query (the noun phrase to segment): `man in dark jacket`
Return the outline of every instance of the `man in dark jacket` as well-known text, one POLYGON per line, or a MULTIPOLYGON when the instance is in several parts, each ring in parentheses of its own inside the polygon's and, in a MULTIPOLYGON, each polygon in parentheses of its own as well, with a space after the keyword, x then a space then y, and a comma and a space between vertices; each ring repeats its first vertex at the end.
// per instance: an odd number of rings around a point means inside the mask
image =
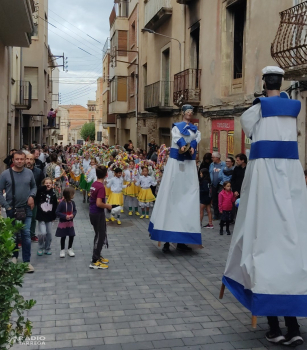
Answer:
POLYGON ((245 174, 246 167, 247 163, 247 158, 245 154, 241 153, 236 155, 236 161, 237 165, 234 169, 231 181, 232 190, 236 196, 240 196, 241 190, 241 188, 245 174))
MULTIPOLYGON (((35 158, 34 154, 28 154, 26 157, 26 168, 27 168, 32 171, 35 179, 37 189, 38 188, 39 188, 44 178, 44 175, 42 171, 37 167, 35 167, 35 158)), ((36 226, 36 222, 37 204, 35 199, 35 204, 33 209, 32 212, 32 218, 30 230, 31 240, 33 242, 38 242, 38 239, 35 234, 36 226)))

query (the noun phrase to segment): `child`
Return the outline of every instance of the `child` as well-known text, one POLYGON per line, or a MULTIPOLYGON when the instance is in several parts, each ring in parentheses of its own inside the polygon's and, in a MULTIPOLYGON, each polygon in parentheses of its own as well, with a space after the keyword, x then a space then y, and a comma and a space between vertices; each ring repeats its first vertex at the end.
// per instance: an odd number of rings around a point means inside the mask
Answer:
POLYGON ((56 237, 61 237, 61 245, 60 258, 65 258, 65 241, 67 236, 69 236, 68 254, 71 258, 75 256, 74 250, 73 252, 72 245, 74 240, 75 232, 74 227, 73 220, 77 213, 75 204, 73 200, 75 192, 74 188, 69 187, 64 189, 63 194, 64 199, 58 206, 56 212, 57 217, 60 219, 56 233, 56 237))
MULTIPOLYGON (((124 203, 123 196, 123 188, 125 188, 130 185, 124 185, 123 182, 122 169, 118 168, 117 167, 114 171, 114 177, 110 179, 107 180, 107 187, 112 189, 111 190, 111 194, 108 199, 107 204, 108 204, 112 205, 112 209, 113 208, 120 206, 122 207, 124 203)), ((121 226, 120 216, 120 212, 117 216, 117 224, 121 226)), ((115 219, 113 215, 111 215, 111 222, 115 221, 115 219)))
POLYGON ((47 255, 51 255, 52 253, 50 249, 52 238, 51 232, 52 228, 52 223, 56 218, 56 211, 58 203, 57 199, 56 194, 53 188, 53 183, 52 179, 47 177, 43 180, 42 185, 38 189, 36 198, 37 200, 37 212, 36 219, 38 222, 39 231, 38 240, 38 248, 37 255, 42 256, 44 252, 47 255))
POLYGON ((91 160, 89 155, 88 152, 85 156, 85 157, 82 162, 80 182, 80 189, 82 190, 83 194, 83 203, 87 202, 86 201, 86 195, 89 190, 90 187, 88 187, 87 182, 85 176, 90 168, 91 166, 91 160))
POLYGON ((96 175, 96 167, 98 163, 97 162, 96 158, 91 158, 90 166, 87 171, 85 175, 83 186, 83 196, 84 198, 83 203, 85 203, 85 198, 87 195, 87 201, 89 204, 89 199, 88 194, 90 191, 92 183, 97 180, 96 175))
POLYGON ((221 215, 220 228, 220 235, 223 235, 223 228, 225 222, 226 224, 226 229, 227 235, 230 235, 229 225, 232 220, 232 213, 233 203, 235 202, 236 198, 231 189, 231 184, 228 180, 223 183, 223 189, 220 193, 218 197, 219 212, 223 215, 221 215))
POLYGON ((141 187, 138 197, 139 205, 142 209, 142 214, 139 219, 143 219, 145 216, 145 207, 146 209, 146 219, 149 219, 149 208, 152 202, 154 202, 156 198, 155 197, 152 192, 151 187, 152 186, 156 186, 156 182, 152 177, 148 176, 148 168, 143 166, 142 171, 142 177, 141 175, 136 183, 136 185, 141 187))
POLYGON ((96 169, 97 180, 93 183, 91 187, 90 204, 90 221, 94 229, 95 234, 92 261, 89 267, 92 269, 107 269, 108 267, 109 260, 104 258, 100 255, 104 244, 108 247, 106 226, 105 213, 104 209, 112 210, 112 205, 108 204, 105 204, 105 188, 103 184, 105 178, 107 174, 107 168, 104 166, 98 166, 96 169))
POLYGON ((140 189, 135 184, 135 183, 139 178, 139 174, 135 166, 134 160, 130 160, 129 163, 129 168, 125 173, 125 179, 126 183, 130 183, 130 187, 129 185, 126 190, 126 194, 128 202, 129 210, 129 216, 133 216, 133 207, 135 210, 135 215, 140 217, 140 213, 138 211, 138 201, 137 197, 140 189))
POLYGON ((211 206, 211 200, 212 202, 210 190, 211 182, 209 170, 205 168, 204 168, 200 170, 200 179, 199 183, 200 187, 200 216, 201 226, 202 224, 204 214, 204 210, 206 209, 208 217, 209 223, 203 227, 210 229, 213 229, 212 219, 211 206))
MULTIPOLYGON (((126 178, 129 178, 130 172, 128 166, 128 164, 126 164, 125 166, 124 164, 123 173, 123 183, 125 186, 129 183, 129 179, 127 182, 126 178)), ((125 205, 127 198, 127 188, 126 186, 123 190, 124 202, 125 205)), ((121 213, 124 213, 124 211, 122 208, 121 213)))
POLYGON ((80 166, 78 159, 75 159, 71 169, 71 177, 73 181, 73 184, 75 187, 77 189, 79 185, 81 175, 81 171, 80 166))

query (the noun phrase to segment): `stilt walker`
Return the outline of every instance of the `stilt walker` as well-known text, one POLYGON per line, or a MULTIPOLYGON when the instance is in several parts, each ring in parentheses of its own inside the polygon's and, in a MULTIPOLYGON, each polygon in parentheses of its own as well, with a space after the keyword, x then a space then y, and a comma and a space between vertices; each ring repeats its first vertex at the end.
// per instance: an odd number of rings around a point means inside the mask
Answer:
POLYGON ((270 329, 265 338, 273 343, 295 346, 303 343, 296 316, 307 317, 307 256, 306 252, 307 242, 307 217, 306 213, 307 203, 307 193, 303 170, 299 159, 297 137, 297 119, 301 106, 299 101, 280 97, 280 89, 284 71, 278 67, 269 66, 262 70, 267 97, 255 99, 253 106, 242 115, 241 122, 245 135, 252 139, 250 157, 241 191, 240 204, 223 279, 223 283, 236 298, 252 313, 254 327, 258 316, 267 316, 270 329), (277 316, 285 316, 288 333, 284 336, 280 330, 277 316))

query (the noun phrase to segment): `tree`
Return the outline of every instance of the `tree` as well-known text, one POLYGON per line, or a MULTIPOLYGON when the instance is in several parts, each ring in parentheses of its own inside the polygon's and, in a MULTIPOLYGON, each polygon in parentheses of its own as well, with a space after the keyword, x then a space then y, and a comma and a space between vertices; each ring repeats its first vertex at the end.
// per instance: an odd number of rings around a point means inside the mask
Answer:
POLYGON ((88 123, 84 124, 80 131, 80 134, 83 140, 87 141, 89 140, 94 141, 95 139, 95 123, 91 122, 92 123, 88 123))
POLYGON ((15 242, 14 235, 24 226, 20 221, 13 224, 13 220, 0 218, 0 223, 0 349, 3 350, 9 349, 16 342, 23 342, 26 338, 31 336, 31 332, 32 326, 30 321, 23 316, 24 311, 30 310, 36 303, 34 300, 24 300, 23 296, 19 294, 18 288, 22 287, 23 277, 28 268, 28 263, 22 263, 14 264, 11 260, 12 255, 15 250, 15 242), (16 314, 18 316, 15 320, 12 318, 12 314, 16 314))

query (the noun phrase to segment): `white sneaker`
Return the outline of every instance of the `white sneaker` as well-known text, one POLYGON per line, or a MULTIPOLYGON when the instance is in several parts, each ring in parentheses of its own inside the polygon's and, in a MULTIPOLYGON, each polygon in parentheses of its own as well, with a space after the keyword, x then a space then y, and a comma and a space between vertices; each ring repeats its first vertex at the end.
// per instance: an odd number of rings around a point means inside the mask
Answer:
POLYGON ((71 257, 75 257, 75 254, 72 248, 69 248, 71 249, 67 249, 69 250, 67 251, 69 256, 71 257))
POLYGON ((28 269, 27 273, 33 273, 34 272, 34 268, 29 262, 28 265, 28 269))
POLYGON ((65 258, 65 250, 61 250, 60 253, 60 258, 65 258))

